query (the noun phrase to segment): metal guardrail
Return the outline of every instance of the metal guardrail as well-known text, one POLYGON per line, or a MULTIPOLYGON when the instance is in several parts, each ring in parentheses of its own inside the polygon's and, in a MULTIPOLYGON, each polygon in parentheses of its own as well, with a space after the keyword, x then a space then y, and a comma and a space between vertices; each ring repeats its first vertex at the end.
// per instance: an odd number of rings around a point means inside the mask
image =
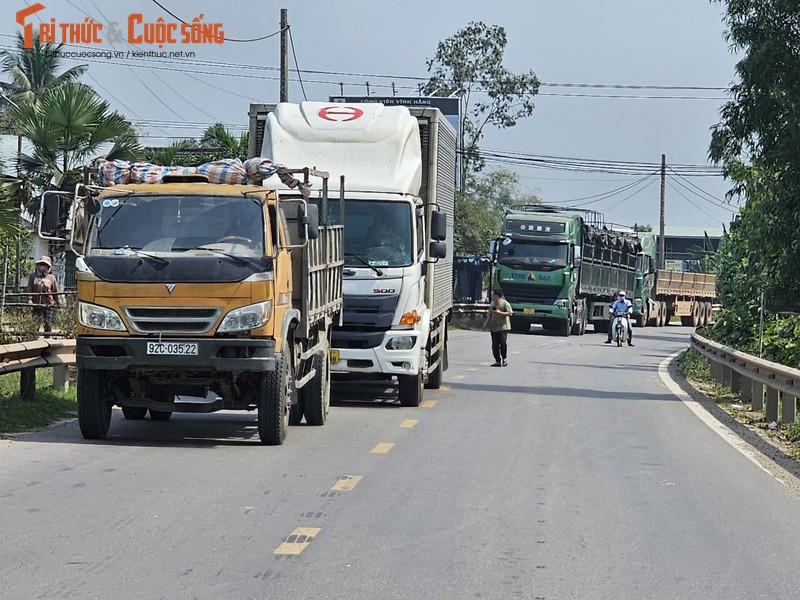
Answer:
POLYGON ((797 399, 800 395, 800 370, 752 356, 715 342, 696 332, 691 336, 691 346, 709 360, 712 378, 718 382, 727 386, 735 393, 739 393, 743 403, 751 403, 753 411, 760 411, 766 406, 766 417, 769 422, 778 422, 780 408, 780 421, 786 423, 794 423, 796 419, 796 409, 797 399))
POLYGON ((75 352, 76 342, 73 338, 61 340, 38 340, 4 345, 0 345, 0 375, 15 372, 20 372, 20 393, 22 400, 32 401, 35 393, 35 372, 37 368, 53 368, 53 388, 66 390, 68 383, 68 367, 75 364, 75 352))

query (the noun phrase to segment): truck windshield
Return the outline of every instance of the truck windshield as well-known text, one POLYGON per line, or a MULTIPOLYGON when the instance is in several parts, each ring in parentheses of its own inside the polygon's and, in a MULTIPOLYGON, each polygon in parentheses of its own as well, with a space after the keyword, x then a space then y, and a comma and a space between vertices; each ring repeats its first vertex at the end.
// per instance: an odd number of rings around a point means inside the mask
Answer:
POLYGON ((501 244, 498 259, 499 263, 509 267, 520 266, 551 265, 555 267, 562 267, 567 265, 569 245, 565 244, 548 244, 532 241, 515 241, 508 244, 501 244))
POLYGON ((252 198, 224 196, 140 195, 132 194, 127 196, 107 197, 101 200, 101 212, 97 215, 89 239, 88 254, 108 254, 124 248, 146 252, 153 255, 206 254, 211 250, 238 256, 263 257, 265 248, 263 210, 261 204, 252 198))
MULTIPOLYGON (((345 225, 344 234, 345 264, 349 266, 364 266, 364 262, 373 267, 407 266, 411 264, 413 256, 412 217, 411 204, 406 202, 395 202, 355 200, 347 199, 345 203, 345 225)), ((338 200, 329 202, 329 214, 334 220, 339 213, 338 200)))

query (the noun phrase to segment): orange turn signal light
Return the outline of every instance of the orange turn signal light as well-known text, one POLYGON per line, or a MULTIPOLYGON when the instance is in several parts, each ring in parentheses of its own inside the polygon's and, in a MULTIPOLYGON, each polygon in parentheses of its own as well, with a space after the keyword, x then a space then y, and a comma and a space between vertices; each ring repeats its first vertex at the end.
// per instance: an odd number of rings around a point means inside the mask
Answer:
POLYGON ((420 315, 418 314, 416 310, 412 310, 411 312, 407 312, 401 316, 399 324, 402 325, 413 325, 419 322, 421 319, 420 315))

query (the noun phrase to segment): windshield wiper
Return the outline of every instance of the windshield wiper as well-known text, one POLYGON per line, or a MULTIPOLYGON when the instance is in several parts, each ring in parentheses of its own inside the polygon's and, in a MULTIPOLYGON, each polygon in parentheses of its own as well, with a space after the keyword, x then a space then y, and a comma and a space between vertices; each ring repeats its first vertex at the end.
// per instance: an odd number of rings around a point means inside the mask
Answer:
POLYGON ((206 250, 229 258, 241 265, 249 265, 253 263, 253 261, 212 247, 204 245, 200 245, 189 248, 173 248, 173 250, 178 250, 182 252, 187 252, 193 250, 206 250))
MULTIPOLYGON (((139 256, 145 257, 162 263, 163 264, 170 264, 169 259, 159 256, 155 255, 145 252, 138 248, 133 248, 127 245, 122 247, 112 249, 113 250, 112 254, 117 254, 122 252, 119 251, 127 251, 135 254, 139 256)), ((111 249, 107 247, 97 246, 92 249, 111 249)))
POLYGON ((345 257, 353 257, 357 259, 364 265, 375 271, 378 276, 383 276, 383 271, 371 264, 362 256, 358 254, 345 252, 345 257))

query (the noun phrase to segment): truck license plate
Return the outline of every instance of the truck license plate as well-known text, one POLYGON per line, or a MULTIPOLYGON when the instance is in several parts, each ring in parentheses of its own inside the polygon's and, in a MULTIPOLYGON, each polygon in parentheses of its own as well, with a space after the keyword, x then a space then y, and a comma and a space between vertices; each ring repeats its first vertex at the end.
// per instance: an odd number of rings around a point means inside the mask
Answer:
POLYGON ((147 342, 147 346, 146 351, 148 355, 198 355, 198 343, 160 342, 147 342))
POLYGON ((330 360, 331 364, 336 364, 339 362, 340 358, 340 351, 337 349, 331 349, 330 352, 330 360))
POLYGON ((535 313, 535 309, 531 308, 523 308, 523 314, 531 315, 535 313))

